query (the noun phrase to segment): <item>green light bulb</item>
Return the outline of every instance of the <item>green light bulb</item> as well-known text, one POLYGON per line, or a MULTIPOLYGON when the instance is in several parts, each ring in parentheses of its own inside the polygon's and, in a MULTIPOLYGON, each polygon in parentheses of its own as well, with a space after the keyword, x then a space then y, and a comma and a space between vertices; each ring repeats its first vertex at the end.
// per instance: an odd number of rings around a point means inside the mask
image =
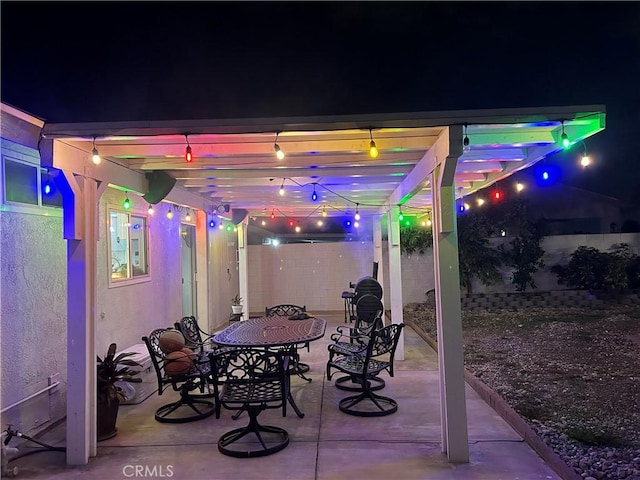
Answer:
POLYGON ((564 149, 566 149, 570 147, 571 143, 566 133, 562 133, 561 138, 561 142, 564 149))
POLYGON ((131 203, 127 196, 123 204, 123 208, 126 210, 129 210, 131 207, 131 203))

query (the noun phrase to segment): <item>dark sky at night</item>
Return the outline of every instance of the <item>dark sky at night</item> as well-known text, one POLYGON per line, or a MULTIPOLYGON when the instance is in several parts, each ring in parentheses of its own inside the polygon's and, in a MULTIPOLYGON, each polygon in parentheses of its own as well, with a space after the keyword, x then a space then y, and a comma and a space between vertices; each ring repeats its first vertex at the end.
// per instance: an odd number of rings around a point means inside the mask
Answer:
POLYGON ((640 197, 640 148, 636 145, 640 127, 640 2, 279 2, 139 2, 1 2, 2 101, 52 122, 262 117, 602 104, 607 108, 607 129, 587 141, 587 146, 596 163, 585 172, 576 166, 577 151, 555 155, 550 161, 566 165, 564 179, 568 183, 622 198, 640 197))

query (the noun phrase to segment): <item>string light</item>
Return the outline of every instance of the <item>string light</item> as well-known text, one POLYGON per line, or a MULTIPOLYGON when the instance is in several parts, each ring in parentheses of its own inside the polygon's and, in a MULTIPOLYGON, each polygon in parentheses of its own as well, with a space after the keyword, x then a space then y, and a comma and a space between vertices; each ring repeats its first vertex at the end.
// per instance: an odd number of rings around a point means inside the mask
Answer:
POLYGON ((192 149, 189 143, 188 136, 188 134, 185 134, 185 138, 187 143, 185 154, 185 161, 190 164, 193 160, 192 149))
POLYGON ((401 221, 405 218, 404 217, 402 213, 401 207, 399 205, 399 214, 398 218, 400 222, 401 221))
POLYGON ((276 152, 276 156, 278 160, 283 160, 285 156, 285 154, 281 149, 278 143, 277 144, 279 133, 281 132, 277 132, 274 144, 274 151, 276 152))
POLYGON ((370 135, 369 154, 371 158, 377 158, 379 153, 375 142, 372 137, 372 129, 369 129, 370 133, 370 135))
POLYGON ((583 154, 580 161, 581 166, 584 168, 590 165, 590 159, 587 150, 586 145, 583 140, 583 145, 584 151, 583 149, 583 154))
POLYGON ((209 226, 210 228, 214 228, 216 227, 216 223, 214 219, 211 219, 209 222, 209 226))
POLYGON ((322 213, 322 217, 327 217, 326 206, 323 206, 322 213))
POLYGON ((314 189, 311 198, 313 202, 317 201, 318 197, 317 192, 316 194, 316 189, 315 185, 316 185, 314 182, 314 189))
POLYGON ((467 133, 467 125, 465 122, 464 126, 464 130, 463 147, 463 151, 465 152, 469 152, 470 150, 470 142, 467 133))
POLYGON ((187 222, 191 222, 192 218, 190 214, 190 212, 188 208, 187 207, 187 211, 185 217, 185 221, 187 222))
POLYGON ((564 119, 562 122, 562 128, 561 139, 561 143, 564 149, 568 149, 571 145, 571 141, 569 140, 568 136, 565 131, 564 126, 564 119))
POLYGON ((96 165, 99 165, 101 162, 101 158, 95 144, 96 139, 94 135, 93 140, 92 158, 92 162, 96 165))
POLYGON ((479 206, 483 206, 485 202, 486 201, 482 198, 478 198, 476 201, 477 205, 479 206))
POLYGON ((270 216, 273 221, 275 218, 275 214, 273 209, 270 216))
POLYGON ((515 186, 517 192, 521 192, 523 191, 525 187, 523 186, 525 185, 520 182, 517 182, 515 186))
POLYGON ((356 203, 356 208, 355 215, 354 217, 356 221, 359 221, 361 217, 358 209, 359 205, 360 204, 356 203))
POLYGON ((154 210, 153 205, 149 204, 148 209, 148 213, 149 215, 153 215, 154 214, 154 210))
POLYGON ((283 180, 281 186, 279 190, 279 194, 280 196, 284 196, 285 195, 285 191, 284 186, 285 179, 283 177, 283 180))
POLYGON ((128 197, 128 195, 127 195, 123 203, 123 207, 125 210, 129 210, 131 207, 131 202, 128 197))
POLYGON ((166 216, 168 219, 172 219, 173 217, 173 212, 171 206, 170 206, 168 211, 167 212, 166 216))

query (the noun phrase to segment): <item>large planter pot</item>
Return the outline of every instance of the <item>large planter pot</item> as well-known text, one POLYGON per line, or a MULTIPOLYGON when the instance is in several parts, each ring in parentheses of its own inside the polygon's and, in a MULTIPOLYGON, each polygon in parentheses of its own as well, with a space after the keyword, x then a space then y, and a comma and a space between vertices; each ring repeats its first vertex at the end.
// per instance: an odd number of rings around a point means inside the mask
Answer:
POLYGON ((117 429, 116 425, 119 406, 119 400, 115 399, 108 404, 105 402, 98 402, 97 407, 97 441, 102 441, 114 437, 117 433, 117 429))
POLYGON ((232 305, 232 313, 237 315, 238 314, 242 313, 243 307, 242 305, 232 305))

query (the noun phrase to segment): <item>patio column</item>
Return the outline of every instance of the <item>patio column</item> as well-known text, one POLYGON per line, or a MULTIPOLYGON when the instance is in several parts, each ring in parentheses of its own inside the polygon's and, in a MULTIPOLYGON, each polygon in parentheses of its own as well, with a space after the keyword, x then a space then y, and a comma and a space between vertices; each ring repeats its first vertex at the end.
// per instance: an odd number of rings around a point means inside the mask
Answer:
MULTIPOLYGON (((388 236, 389 240, 388 244, 389 256, 389 292, 391 315, 392 323, 397 324, 403 323, 402 285, 401 268, 400 236, 399 219, 399 206, 392 206, 388 214, 388 236)), ((398 360, 404 360, 404 332, 402 332, 398 342, 395 357, 398 360)))
POLYGON ((378 271, 377 280, 383 288, 383 305, 384 303, 384 264, 382 234, 382 225, 381 221, 383 217, 380 215, 375 215, 373 218, 373 228, 374 262, 378 262, 378 271))
POLYGON ((450 462, 468 463, 469 457, 463 355, 457 228, 455 201, 454 178, 457 160, 462 140, 459 127, 452 127, 450 137, 450 154, 430 175, 433 199, 433 240, 436 307, 442 431, 442 447, 450 462))
POLYGON ((247 215, 237 226, 238 254, 239 293, 242 298, 243 298, 245 307, 245 321, 249 316, 249 307, 250 303, 249 299, 248 282, 248 259, 247 236, 248 224, 249 218, 247 215))
POLYGON ((95 310, 97 299, 96 284, 98 201, 100 195, 97 180, 65 172, 64 178, 57 178, 56 182, 63 194, 63 233, 67 243, 67 416, 66 421, 67 465, 86 465, 90 456, 95 456, 97 452, 96 415, 96 362, 95 339, 95 310))

